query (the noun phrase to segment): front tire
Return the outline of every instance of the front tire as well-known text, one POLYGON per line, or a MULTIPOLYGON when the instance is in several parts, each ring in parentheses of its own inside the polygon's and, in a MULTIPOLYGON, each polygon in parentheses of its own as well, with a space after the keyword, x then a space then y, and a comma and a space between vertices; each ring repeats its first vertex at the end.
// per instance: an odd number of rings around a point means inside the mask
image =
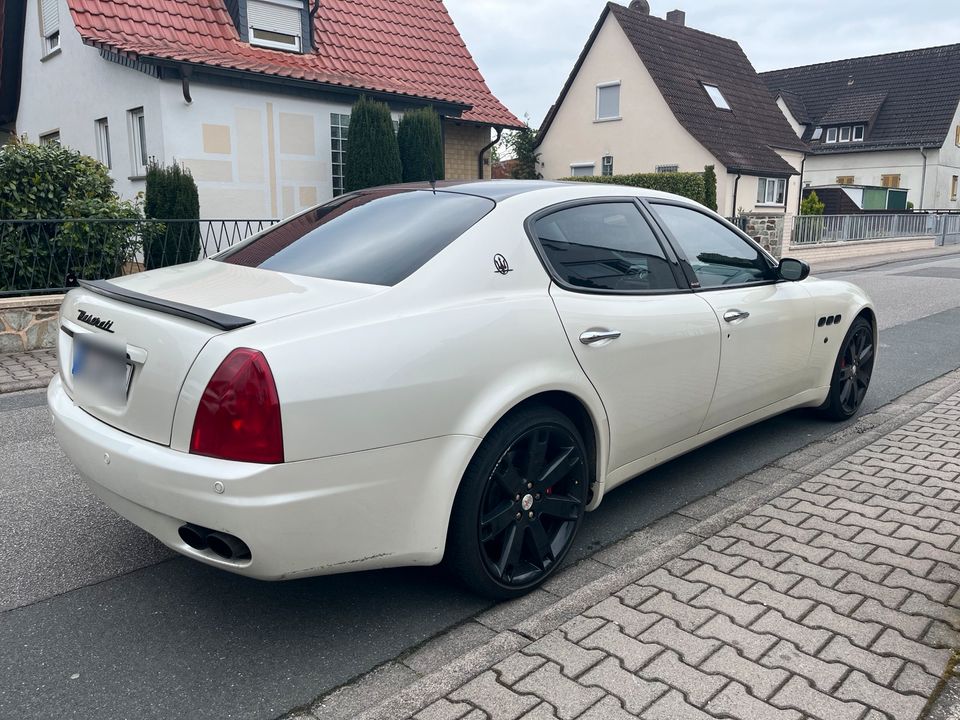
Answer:
POLYGON ((858 412, 865 396, 873 373, 875 355, 873 326, 863 316, 855 318, 842 343, 835 363, 830 392, 820 412, 828 419, 839 421, 847 420, 858 412))
POLYGON ((564 414, 545 406, 533 406, 516 411, 499 422, 481 444, 464 474, 453 508, 444 562, 450 571, 476 593, 495 599, 507 599, 521 596, 544 582, 560 565, 573 543, 585 509, 590 477, 585 445, 575 425, 564 414))

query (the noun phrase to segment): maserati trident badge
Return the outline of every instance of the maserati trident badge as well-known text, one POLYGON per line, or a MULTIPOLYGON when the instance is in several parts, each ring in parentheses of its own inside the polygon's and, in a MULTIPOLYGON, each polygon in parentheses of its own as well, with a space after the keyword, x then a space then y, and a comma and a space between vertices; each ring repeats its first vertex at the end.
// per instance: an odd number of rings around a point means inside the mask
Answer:
POLYGON ((512 271, 507 260, 503 255, 499 253, 495 255, 494 260, 495 272, 504 275, 512 271))

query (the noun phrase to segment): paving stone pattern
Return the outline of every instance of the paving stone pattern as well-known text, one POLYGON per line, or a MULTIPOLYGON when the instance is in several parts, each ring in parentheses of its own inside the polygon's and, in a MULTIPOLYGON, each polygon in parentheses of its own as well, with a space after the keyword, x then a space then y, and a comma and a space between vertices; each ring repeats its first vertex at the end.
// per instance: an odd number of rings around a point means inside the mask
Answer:
POLYGON ((774 499, 545 636, 529 644, 413 715, 417 720, 620 719, 706 720, 713 717, 746 720, 915 720, 921 714, 960 637, 960 396, 955 395, 907 424, 774 499))
POLYGON ((56 350, 52 349, 42 349, 33 351, 7 354, 0 354, 0 393, 43 387, 47 385, 57 370, 56 350))

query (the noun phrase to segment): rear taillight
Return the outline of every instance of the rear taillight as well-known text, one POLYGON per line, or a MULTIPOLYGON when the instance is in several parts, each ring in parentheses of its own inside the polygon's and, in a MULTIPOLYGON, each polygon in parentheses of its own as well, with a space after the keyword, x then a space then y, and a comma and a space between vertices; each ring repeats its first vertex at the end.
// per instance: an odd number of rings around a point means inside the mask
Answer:
POLYGON ((258 351, 247 348, 240 348, 231 352, 215 372, 202 395, 195 417, 190 446, 190 453, 238 461, 264 463, 282 463, 284 458, 280 406, 274 378, 265 357, 258 351))

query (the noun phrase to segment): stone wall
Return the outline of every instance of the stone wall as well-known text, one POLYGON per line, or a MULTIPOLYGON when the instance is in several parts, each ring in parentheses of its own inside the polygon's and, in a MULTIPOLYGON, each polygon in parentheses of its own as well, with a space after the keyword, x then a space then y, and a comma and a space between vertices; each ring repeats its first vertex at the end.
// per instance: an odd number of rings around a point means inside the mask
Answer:
MULTIPOLYGON (((478 154, 493 138, 490 127, 459 123, 447 120, 444 125, 445 159, 445 177, 449 180, 478 179, 478 154)), ((491 178, 491 171, 488 152, 484 169, 484 178, 491 178)))
POLYGON ((0 299, 0 354, 8 354, 53 347, 56 345, 59 322, 58 311, 63 295, 5 299, 0 299))
POLYGON ((885 255, 892 255, 897 253, 931 249, 936 247, 937 238, 932 236, 925 237, 878 240, 848 241, 805 245, 791 245, 787 251, 790 257, 804 260, 811 264, 820 263, 843 259, 885 255))
POLYGON ((745 232, 775 257, 779 259, 782 255, 785 216, 781 214, 774 215, 768 214, 750 213, 745 216, 747 218, 745 232))

